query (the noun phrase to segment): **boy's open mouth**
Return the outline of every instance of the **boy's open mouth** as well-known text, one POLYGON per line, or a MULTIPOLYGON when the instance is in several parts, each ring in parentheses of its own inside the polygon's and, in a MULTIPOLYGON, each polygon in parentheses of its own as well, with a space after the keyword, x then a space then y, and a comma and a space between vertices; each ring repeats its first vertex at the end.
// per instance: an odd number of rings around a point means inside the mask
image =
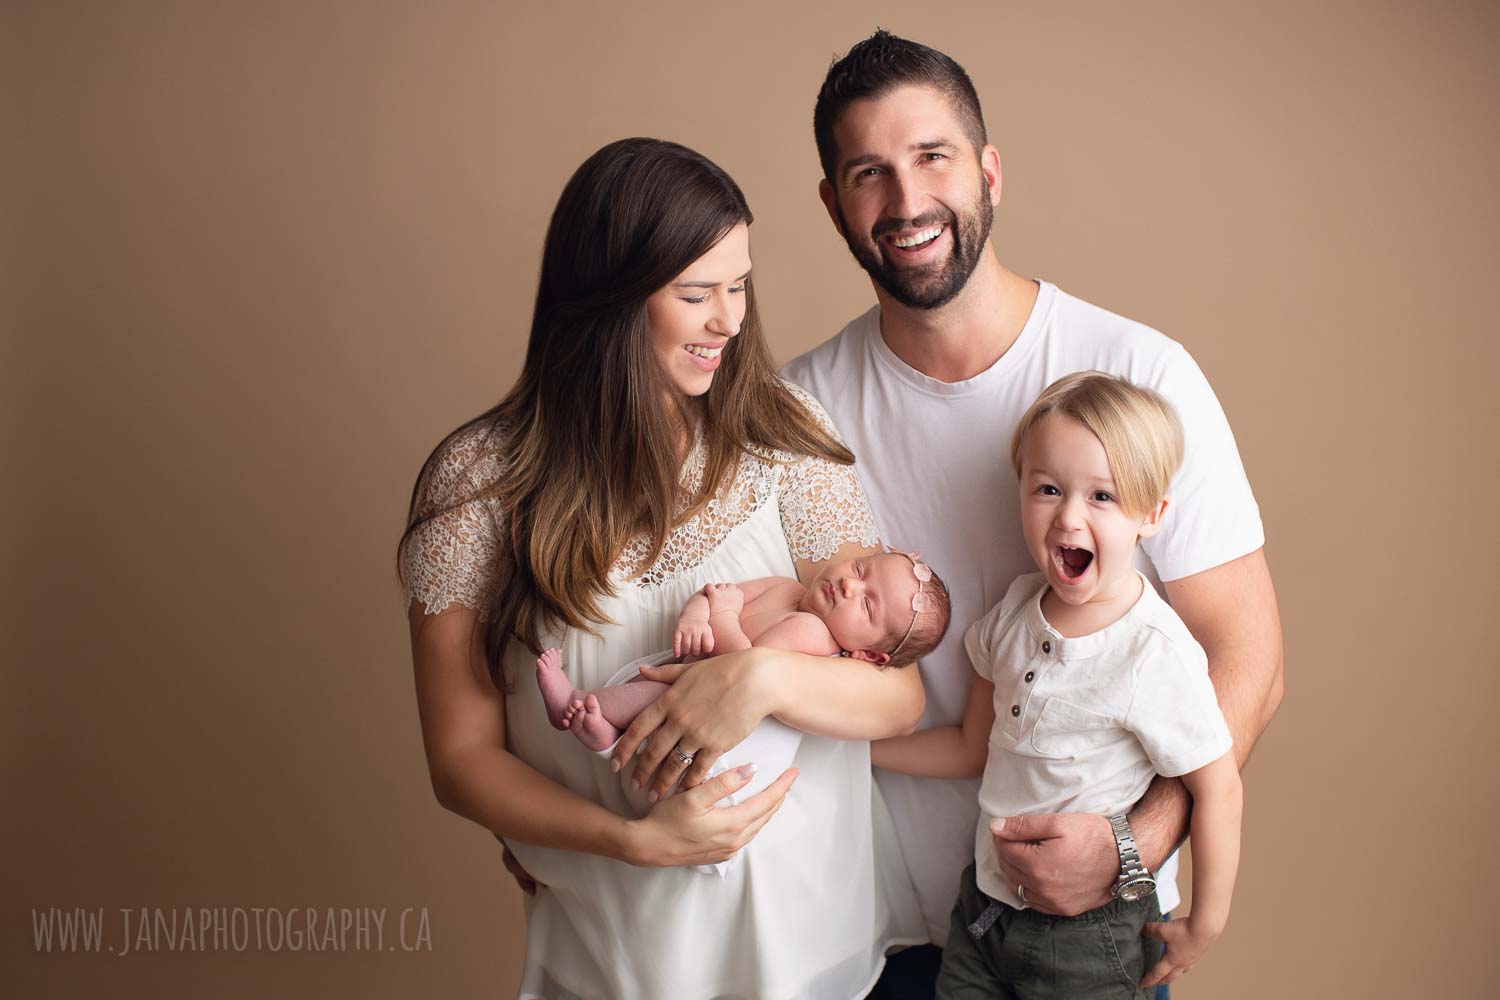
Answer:
POLYGON ((1094 557, 1093 553, 1085 549, 1059 545, 1055 550, 1060 570, 1063 577, 1068 580, 1076 580, 1084 574, 1094 557))

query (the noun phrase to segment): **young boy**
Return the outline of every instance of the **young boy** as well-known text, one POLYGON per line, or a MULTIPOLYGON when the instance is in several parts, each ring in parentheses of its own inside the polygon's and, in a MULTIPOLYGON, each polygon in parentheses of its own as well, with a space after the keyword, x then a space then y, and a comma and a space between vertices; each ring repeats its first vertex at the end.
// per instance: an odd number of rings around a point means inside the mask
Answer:
POLYGON ((1241 789, 1229 734, 1207 675, 1205 655, 1182 622, 1132 564, 1138 541, 1157 532, 1168 506, 1167 488, 1182 456, 1182 431, 1172 408, 1157 394, 1100 372, 1069 374, 1048 387, 1024 415, 1012 436, 1012 462, 1019 480, 1023 536, 1040 573, 1018 577, 1000 603, 970 628, 964 642, 976 673, 963 723, 873 743, 871 760, 878 766, 918 776, 955 777, 983 774, 974 862, 964 875, 938 982, 939 998, 1006 996, 1076 998, 1117 996, 1176 979, 1204 954, 1225 926, 1238 861, 1241 789), (1110 816, 1123 863, 1112 903, 1074 918, 1051 917, 1027 908, 1024 885, 1009 885, 996 861, 991 831, 1010 815, 1085 811, 1110 816), (1194 909, 1182 919, 1160 924, 1154 881, 1136 859, 1125 815, 1157 774, 1181 777, 1193 797, 1194 909), (1165 941, 1165 954, 1147 971, 1142 932, 1165 941))

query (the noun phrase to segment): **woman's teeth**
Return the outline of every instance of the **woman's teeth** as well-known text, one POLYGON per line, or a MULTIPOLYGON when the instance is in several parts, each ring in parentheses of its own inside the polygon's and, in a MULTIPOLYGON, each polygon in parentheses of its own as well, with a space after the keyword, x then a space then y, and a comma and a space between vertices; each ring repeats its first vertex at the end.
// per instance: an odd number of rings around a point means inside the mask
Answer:
POLYGON ((684 350, 699 357, 707 359, 715 359, 722 353, 723 347, 713 348, 706 348, 696 345, 685 345, 684 350))
POLYGON ((934 239, 943 232, 943 226, 930 227, 910 236, 896 238, 892 242, 897 248, 908 248, 926 243, 934 239))

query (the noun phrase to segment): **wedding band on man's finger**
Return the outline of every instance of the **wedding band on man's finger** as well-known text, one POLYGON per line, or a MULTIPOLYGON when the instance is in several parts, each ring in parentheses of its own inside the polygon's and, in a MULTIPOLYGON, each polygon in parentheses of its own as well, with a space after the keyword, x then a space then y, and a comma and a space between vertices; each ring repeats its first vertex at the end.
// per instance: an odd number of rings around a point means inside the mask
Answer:
POLYGON ((1024 888, 1022 884, 1018 883, 1016 891, 1018 899, 1024 904, 1026 903, 1024 888))

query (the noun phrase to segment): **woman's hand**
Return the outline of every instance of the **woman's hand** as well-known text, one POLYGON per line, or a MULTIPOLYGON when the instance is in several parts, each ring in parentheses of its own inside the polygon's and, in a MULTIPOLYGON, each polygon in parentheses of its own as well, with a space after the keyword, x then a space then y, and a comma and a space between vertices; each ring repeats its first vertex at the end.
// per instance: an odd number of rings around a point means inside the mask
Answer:
POLYGON ((640 866, 681 866, 717 863, 730 859, 759 832, 779 808, 799 772, 795 767, 787 770, 772 784, 739 805, 721 808, 715 803, 744 786, 756 772, 752 763, 719 774, 713 780, 656 803, 645 818, 631 822, 633 845, 625 860, 640 866))
POLYGON ((680 788, 689 789, 699 785, 720 756, 739 743, 775 708, 760 683, 762 653, 753 649, 691 664, 671 664, 642 668, 640 676, 672 685, 658 700, 645 708, 628 729, 613 752, 612 766, 617 772, 637 756, 633 782, 639 788, 651 782, 650 800, 655 802, 681 779, 680 788), (671 751, 676 748, 692 757, 691 768, 671 751))

